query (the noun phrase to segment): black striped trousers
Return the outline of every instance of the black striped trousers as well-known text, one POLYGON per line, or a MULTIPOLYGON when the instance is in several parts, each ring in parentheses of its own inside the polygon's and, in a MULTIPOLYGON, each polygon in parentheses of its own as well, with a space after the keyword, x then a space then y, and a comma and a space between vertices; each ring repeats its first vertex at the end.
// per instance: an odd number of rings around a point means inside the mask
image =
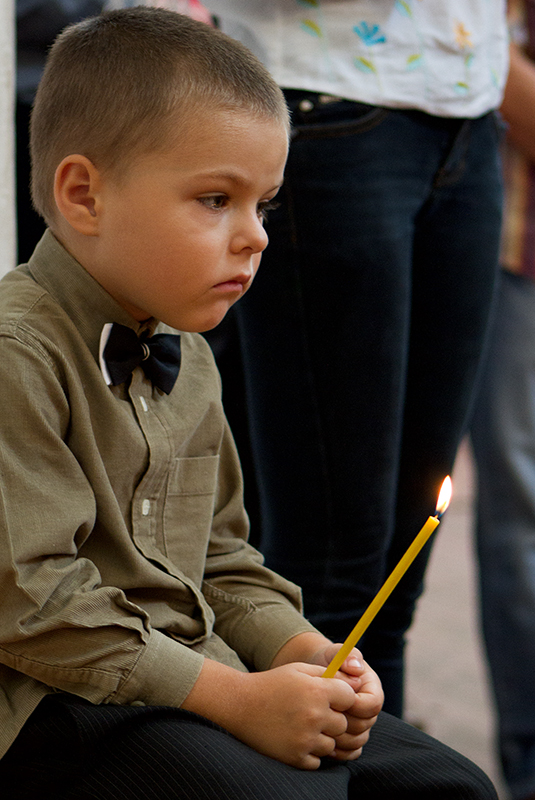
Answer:
POLYGON ((402 721, 382 712, 360 759, 344 764, 326 759, 318 771, 298 770, 256 752, 219 727, 197 715, 177 709, 164 707, 96 706, 69 695, 50 695, 42 701, 0 764, 0 787, 15 787, 5 795, 6 800, 179 800, 381 800, 496 800, 496 793, 487 776, 466 758, 402 721))

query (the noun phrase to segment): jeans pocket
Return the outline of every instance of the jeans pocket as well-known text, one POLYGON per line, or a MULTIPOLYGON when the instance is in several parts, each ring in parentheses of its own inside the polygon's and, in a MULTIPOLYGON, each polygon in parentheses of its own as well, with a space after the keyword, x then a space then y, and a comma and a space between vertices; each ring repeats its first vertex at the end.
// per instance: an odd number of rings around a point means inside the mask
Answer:
POLYGON ((292 124, 291 141, 308 139, 333 138, 361 133, 370 130, 380 124, 390 113, 389 109, 358 102, 336 98, 316 93, 296 90, 287 90, 285 94, 291 114, 292 124))

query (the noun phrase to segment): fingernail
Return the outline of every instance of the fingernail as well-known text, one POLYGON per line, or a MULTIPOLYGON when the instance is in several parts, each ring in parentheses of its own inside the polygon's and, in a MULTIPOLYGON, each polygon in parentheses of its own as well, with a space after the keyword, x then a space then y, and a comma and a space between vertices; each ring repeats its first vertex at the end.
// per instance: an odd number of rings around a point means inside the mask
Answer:
POLYGON ((360 669, 362 668, 362 664, 357 658, 353 657, 349 659, 348 664, 353 667, 360 669))

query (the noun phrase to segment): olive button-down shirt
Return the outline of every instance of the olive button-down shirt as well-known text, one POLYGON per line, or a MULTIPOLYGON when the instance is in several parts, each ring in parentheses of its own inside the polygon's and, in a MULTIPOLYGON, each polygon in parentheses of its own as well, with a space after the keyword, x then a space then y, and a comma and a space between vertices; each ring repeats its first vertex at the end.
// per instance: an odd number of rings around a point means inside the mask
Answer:
POLYGON ((268 668, 277 651, 291 636, 313 629, 300 613, 299 589, 263 567, 261 555, 246 543, 247 520, 243 507, 239 460, 221 407, 219 378, 207 343, 197 334, 182 333, 182 365, 175 387, 168 396, 153 387, 139 367, 128 382, 116 387, 107 386, 99 366, 99 340, 104 323, 117 322, 140 331, 157 329, 154 320, 140 327, 47 231, 29 263, 8 274, 0 283, 0 680, 0 755, 6 750, 39 700, 51 690, 72 692, 95 703, 133 703, 180 705, 196 681, 205 655, 241 670, 268 668))

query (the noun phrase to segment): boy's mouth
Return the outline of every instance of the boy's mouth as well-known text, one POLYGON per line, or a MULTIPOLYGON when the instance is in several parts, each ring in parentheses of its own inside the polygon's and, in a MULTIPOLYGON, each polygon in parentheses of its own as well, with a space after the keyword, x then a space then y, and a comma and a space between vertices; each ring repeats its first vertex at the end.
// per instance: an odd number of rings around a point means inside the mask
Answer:
POLYGON ((230 293, 241 292, 245 289, 245 284, 235 280, 228 281, 217 284, 213 287, 216 291, 226 293, 226 292, 230 293))
POLYGON ((223 292, 243 292, 251 281, 252 276, 243 274, 217 284, 213 287, 216 291, 223 292))

